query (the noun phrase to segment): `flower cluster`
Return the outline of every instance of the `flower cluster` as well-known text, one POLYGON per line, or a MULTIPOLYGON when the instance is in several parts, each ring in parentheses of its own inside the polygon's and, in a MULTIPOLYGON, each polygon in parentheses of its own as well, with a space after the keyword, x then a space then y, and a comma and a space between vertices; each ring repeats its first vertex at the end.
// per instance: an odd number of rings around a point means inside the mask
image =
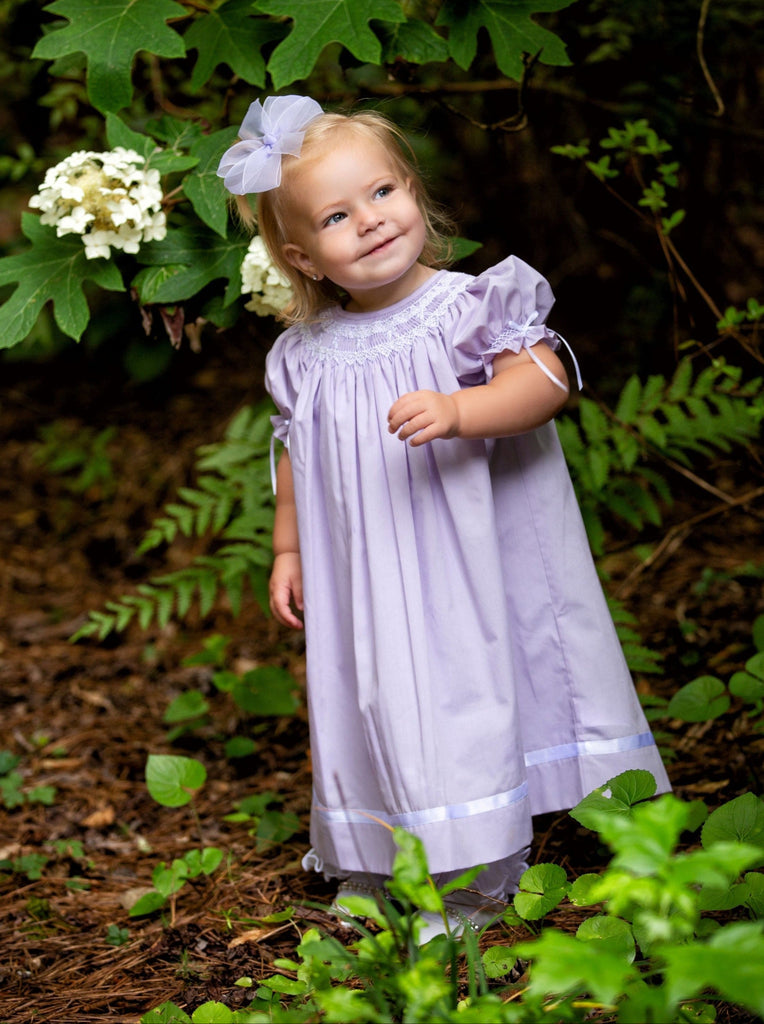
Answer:
POLYGON ((55 227, 58 237, 73 233, 82 235, 86 258, 109 257, 111 247, 133 254, 138 252, 141 242, 164 239, 166 232, 166 219, 161 207, 163 195, 157 169, 143 169, 144 158, 134 151, 118 147, 112 151, 101 153, 85 151, 75 152, 47 172, 38 193, 30 199, 29 206, 41 209, 41 223, 55 227))
POLYGON ((256 235, 252 239, 241 267, 242 283, 242 293, 251 293, 251 300, 246 304, 245 308, 261 316, 274 315, 284 309, 292 297, 292 291, 289 281, 274 264, 261 237, 256 235))

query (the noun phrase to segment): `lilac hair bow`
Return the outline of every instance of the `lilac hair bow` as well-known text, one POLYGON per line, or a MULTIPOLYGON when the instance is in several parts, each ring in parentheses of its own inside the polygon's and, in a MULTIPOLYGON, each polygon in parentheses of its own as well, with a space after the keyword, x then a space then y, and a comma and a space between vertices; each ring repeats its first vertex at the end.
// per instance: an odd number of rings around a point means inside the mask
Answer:
POLYGON ((278 186, 281 180, 281 157, 285 154, 299 156, 306 128, 310 122, 323 113, 321 106, 312 98, 291 95, 267 97, 262 105, 258 99, 251 104, 239 130, 240 139, 223 154, 216 174, 223 178, 225 187, 233 194, 242 195, 267 191, 278 186))

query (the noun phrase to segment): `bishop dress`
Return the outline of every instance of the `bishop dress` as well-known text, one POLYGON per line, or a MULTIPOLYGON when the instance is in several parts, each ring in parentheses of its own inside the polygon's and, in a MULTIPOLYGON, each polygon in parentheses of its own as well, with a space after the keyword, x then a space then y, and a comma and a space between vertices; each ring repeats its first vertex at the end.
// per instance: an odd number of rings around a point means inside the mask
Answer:
POLYGON ((266 385, 278 409, 274 434, 288 446, 294 480, 303 574, 309 710, 314 785, 311 818, 313 865, 334 873, 362 872, 389 875, 396 850, 389 826, 401 826, 422 838, 433 874, 506 860, 529 846, 533 814, 573 807, 584 795, 625 769, 648 769, 665 792, 668 779, 640 705, 606 605, 553 421, 524 435, 496 440, 439 439, 415 449, 387 431, 387 412, 399 395, 422 388, 448 393, 488 381, 496 353, 545 343, 556 349, 561 341, 544 323, 555 299, 546 280, 523 261, 512 256, 478 276, 440 270, 403 301, 374 313, 354 313, 332 307, 315 321, 286 329, 267 356, 266 385))

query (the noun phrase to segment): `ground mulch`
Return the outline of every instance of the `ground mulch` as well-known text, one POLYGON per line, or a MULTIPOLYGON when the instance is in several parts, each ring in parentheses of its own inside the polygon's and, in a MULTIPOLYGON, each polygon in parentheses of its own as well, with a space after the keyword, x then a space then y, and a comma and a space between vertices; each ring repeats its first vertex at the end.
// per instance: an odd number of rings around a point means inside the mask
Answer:
MULTIPOLYGON (((143 631, 135 627, 104 642, 69 642, 87 611, 125 594, 153 574, 180 565, 202 546, 196 540, 138 558, 135 552, 145 530, 179 486, 193 482, 194 452, 199 445, 219 440, 234 410, 259 397, 264 344, 249 338, 246 345, 221 342, 211 354, 180 353, 171 373, 153 385, 132 385, 113 365, 85 353, 4 367, 0 392, 0 748, 19 757, 25 792, 40 786, 56 787, 52 801, 0 809, 0 862, 42 853, 47 859, 39 873, 0 870, 0 1024, 133 1022, 168 998, 190 1011, 210 998, 241 1007, 251 996, 235 981, 273 974, 273 960, 291 954, 305 927, 317 926, 342 938, 345 934, 325 908, 333 895, 327 883, 302 871, 310 797, 310 762, 304 709, 291 719, 249 721, 211 684, 209 668, 182 664, 212 633, 226 634, 231 669, 276 662, 303 680, 302 639, 278 628, 250 598, 237 619, 221 600, 208 617, 143 631), (109 448, 115 482, 76 493, 37 461, 40 428, 55 421, 65 430, 118 428, 109 448), (130 919, 127 910, 138 889, 151 885, 151 870, 201 844, 226 850, 225 868, 189 881, 162 914, 130 919), (203 760, 209 777, 192 808, 161 808, 145 790, 144 767, 149 753, 183 753, 203 760), (275 792, 304 827, 284 844, 259 849, 246 824, 223 820, 245 796, 275 792), (210 723, 171 742, 162 717, 171 698, 188 689, 201 689, 211 703, 210 723), (222 750, 227 736, 250 730, 259 747, 246 759, 228 760, 222 750), (290 921, 266 920, 291 905, 296 912, 290 921)), ((626 601, 648 646, 665 654, 665 673, 637 678, 639 689, 666 697, 697 674, 731 675, 751 653, 751 625, 763 608, 760 499, 732 506, 685 479, 676 478, 678 503, 650 540, 664 543, 651 563, 641 570, 626 541, 607 558, 608 588, 626 601)), ((763 741, 739 706, 711 724, 659 723, 677 795, 717 805, 749 789, 760 793, 763 741)), ((607 853, 564 813, 537 820, 534 859, 561 863, 572 876, 604 865, 607 853)), ((736 501, 762 483, 761 463, 734 456, 714 466, 712 484, 736 501)), ((571 915, 554 920, 561 927, 576 927, 571 915)))

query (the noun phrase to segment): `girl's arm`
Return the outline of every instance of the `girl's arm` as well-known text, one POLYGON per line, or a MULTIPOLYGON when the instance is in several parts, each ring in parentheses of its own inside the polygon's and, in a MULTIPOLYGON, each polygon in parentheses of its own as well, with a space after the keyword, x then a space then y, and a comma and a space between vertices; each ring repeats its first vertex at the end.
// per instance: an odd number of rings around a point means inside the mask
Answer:
POLYGON ((269 584, 270 608, 277 620, 284 625, 299 629, 303 627, 303 623, 294 612, 293 608, 303 611, 302 578, 297 519, 292 472, 288 453, 284 450, 279 460, 276 478, 276 505, 273 536, 274 562, 269 584))
POLYGON ((498 353, 493 362, 494 375, 488 383, 466 388, 449 395, 426 390, 411 392, 400 397, 391 407, 388 417, 388 430, 415 447, 437 438, 492 438, 524 433, 550 420, 564 405, 568 396, 566 372, 560 359, 545 343, 534 345, 534 353, 565 387, 557 385, 536 365, 526 349, 516 353, 508 351, 498 353))

